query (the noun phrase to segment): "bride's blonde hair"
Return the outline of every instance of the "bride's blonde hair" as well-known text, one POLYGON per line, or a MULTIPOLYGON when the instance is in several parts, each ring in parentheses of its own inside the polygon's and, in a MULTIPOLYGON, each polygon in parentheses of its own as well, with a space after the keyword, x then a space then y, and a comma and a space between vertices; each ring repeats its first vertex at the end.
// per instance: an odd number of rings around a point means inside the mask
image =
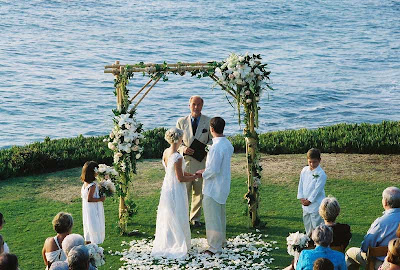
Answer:
POLYGON ((176 128, 170 128, 170 129, 166 131, 164 139, 170 144, 176 143, 180 140, 179 139, 183 137, 183 130, 176 128))

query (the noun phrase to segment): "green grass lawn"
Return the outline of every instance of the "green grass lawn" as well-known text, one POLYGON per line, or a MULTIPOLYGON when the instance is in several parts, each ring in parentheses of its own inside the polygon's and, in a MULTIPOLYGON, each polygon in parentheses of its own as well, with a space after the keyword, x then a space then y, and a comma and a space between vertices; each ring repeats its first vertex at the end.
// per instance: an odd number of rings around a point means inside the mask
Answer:
MULTIPOLYGON (((74 218, 74 233, 83 233, 82 225, 80 192, 81 184, 79 179, 81 167, 53 173, 33 176, 8 179, 0 182, 0 211, 4 214, 6 223, 1 233, 10 247, 11 252, 17 255, 22 269, 44 269, 44 264, 41 255, 42 246, 46 238, 55 234, 51 224, 52 218, 60 211, 70 212, 74 218)), ((351 224, 353 236, 350 246, 358 246, 371 223, 382 213, 381 194, 386 187, 399 184, 397 178, 400 171, 400 156, 368 155, 324 154, 322 164, 329 178, 325 190, 327 195, 331 194, 338 198, 342 208, 338 222, 351 224)), ((263 155, 262 159, 263 169, 263 184, 260 192, 261 196, 260 215, 266 226, 261 232, 269 235, 267 239, 277 241, 279 249, 272 252, 272 256, 275 260, 273 268, 281 269, 289 264, 291 258, 286 251, 286 238, 290 232, 303 231, 301 207, 296 198, 298 177, 302 167, 306 165, 305 155, 279 155, 275 156, 263 155)), ((106 221, 106 239, 102 246, 107 250, 122 250, 121 242, 146 237, 152 237, 155 231, 156 211, 164 172, 159 160, 145 160, 139 164, 138 175, 131 189, 131 193, 138 206, 138 213, 132 220, 129 228, 141 231, 141 236, 120 236, 116 228, 118 212, 118 202, 109 198, 104 202, 106 221)), ((246 206, 242 198, 246 190, 245 157, 242 153, 233 156, 231 192, 227 202, 227 235, 231 237, 246 232, 254 232, 244 214, 246 206)), ((117 256, 112 256, 106 253, 106 265, 99 269, 118 269, 122 264, 117 256)), ((205 237, 205 229, 192 230, 192 238, 205 237)))

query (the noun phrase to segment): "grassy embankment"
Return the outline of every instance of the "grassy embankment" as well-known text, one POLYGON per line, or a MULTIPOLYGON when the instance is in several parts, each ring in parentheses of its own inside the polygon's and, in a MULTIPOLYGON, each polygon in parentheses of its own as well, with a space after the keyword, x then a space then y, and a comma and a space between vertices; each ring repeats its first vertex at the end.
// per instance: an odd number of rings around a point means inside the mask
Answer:
MULTIPOLYGON (((5 215, 6 223, 1 233, 9 245, 12 253, 18 254, 21 269, 43 269, 41 250, 45 238, 54 235, 51 224, 52 217, 59 211, 66 211, 73 214, 75 222, 73 232, 82 233, 81 205, 79 176, 81 168, 74 168, 58 172, 32 176, 6 179, 0 182, 0 211, 5 215)), ((400 171, 400 156, 391 155, 327 154, 323 154, 322 165, 328 176, 328 181, 325 189, 326 193, 336 196, 341 204, 342 212, 337 221, 351 225, 353 236, 350 246, 359 246, 363 236, 375 218, 381 215, 381 193, 385 187, 398 184, 398 178, 400 171)), ((306 162, 304 153, 290 155, 262 155, 263 173, 263 185, 260 192, 262 199, 260 209, 261 219, 267 223, 266 228, 261 229, 262 234, 268 234, 268 239, 277 241, 279 248, 271 254, 276 259, 272 268, 280 269, 287 265, 291 259, 286 251, 286 238, 289 232, 302 231, 301 208, 296 198, 298 174, 306 162)), ((156 212, 163 175, 163 168, 158 160, 146 160, 139 164, 139 174, 133 184, 134 198, 139 207, 138 212, 130 226, 144 233, 140 238, 153 236, 155 229, 156 212)), ((246 191, 245 158, 244 154, 235 154, 232 165, 233 175, 231 191, 227 204, 227 233, 229 237, 255 230, 248 227, 247 218, 242 214, 246 207, 242 200, 243 195, 246 191)), ((106 225, 106 241, 102 246, 107 250, 122 250, 121 242, 136 238, 120 236, 115 228, 117 220, 117 202, 107 198, 105 203, 106 225)), ((99 269, 117 269, 121 264, 119 257, 106 254, 106 265, 99 269)), ((205 230, 201 229, 198 233, 192 230, 192 237, 205 237, 205 230)))

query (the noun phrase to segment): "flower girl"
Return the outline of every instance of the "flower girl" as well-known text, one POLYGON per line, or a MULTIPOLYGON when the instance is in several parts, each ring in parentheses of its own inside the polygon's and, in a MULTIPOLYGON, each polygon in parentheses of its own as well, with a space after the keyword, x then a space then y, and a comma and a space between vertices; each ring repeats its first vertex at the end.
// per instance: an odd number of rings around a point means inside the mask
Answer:
POLYGON ((81 180, 84 182, 81 190, 83 222, 84 236, 86 243, 100 244, 103 243, 105 236, 105 221, 103 203, 106 197, 99 197, 99 188, 95 181, 96 174, 95 170, 98 166, 97 162, 91 161, 87 161, 84 165, 82 169, 81 180))
POLYGON ((184 167, 183 157, 177 151, 182 142, 183 131, 176 128, 170 128, 165 135, 165 139, 171 146, 164 151, 162 160, 165 170, 165 175, 163 183, 157 212, 156 231, 155 238, 151 255, 155 257, 164 257, 172 259, 185 257, 190 247, 191 242, 189 220, 189 216, 187 190, 185 182, 194 181, 198 176, 184 172, 183 165, 184 167))

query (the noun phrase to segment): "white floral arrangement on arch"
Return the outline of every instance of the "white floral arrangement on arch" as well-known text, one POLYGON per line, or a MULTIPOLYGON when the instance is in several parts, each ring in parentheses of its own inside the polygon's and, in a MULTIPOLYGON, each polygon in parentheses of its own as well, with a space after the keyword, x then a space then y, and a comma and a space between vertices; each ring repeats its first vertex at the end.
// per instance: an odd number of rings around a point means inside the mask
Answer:
POLYGON ((140 159, 143 149, 140 145, 141 140, 145 137, 141 134, 142 130, 142 125, 134 119, 132 114, 126 113, 128 114, 121 114, 114 117, 114 127, 111 132, 108 139, 104 140, 108 142, 108 148, 114 152, 114 165, 116 166, 117 170, 123 173, 127 173, 129 171, 134 171, 135 173, 135 168, 132 168, 132 163, 136 163, 136 160, 140 159))
POLYGON ((96 179, 98 181, 99 187, 99 194, 101 197, 106 196, 106 197, 111 196, 113 196, 116 191, 115 182, 118 175, 118 173, 114 168, 109 166, 105 164, 99 164, 98 168, 94 169, 97 174, 96 179))
POLYGON ((296 233, 290 233, 288 237, 286 238, 287 240, 287 251, 289 255, 295 256, 297 251, 297 255, 298 254, 305 248, 308 247, 308 242, 309 244, 310 239, 306 234, 302 233, 301 233, 297 231, 296 233))
POLYGON ((262 64, 261 61, 262 60, 261 56, 256 54, 250 55, 247 53, 244 55, 240 55, 232 53, 227 59, 223 61, 221 66, 215 69, 215 75, 219 77, 217 83, 223 87, 224 87, 234 95, 238 103, 238 107, 242 104, 246 107, 252 107, 252 109, 255 113, 256 123, 258 126, 258 104, 262 91, 267 88, 273 90, 268 83, 270 71, 266 69, 267 64, 262 64))
POLYGON ((103 248, 98 246, 95 244, 87 244, 86 246, 89 252, 89 259, 91 264, 96 267, 96 268, 105 264, 104 255, 103 251, 105 250, 103 248))

